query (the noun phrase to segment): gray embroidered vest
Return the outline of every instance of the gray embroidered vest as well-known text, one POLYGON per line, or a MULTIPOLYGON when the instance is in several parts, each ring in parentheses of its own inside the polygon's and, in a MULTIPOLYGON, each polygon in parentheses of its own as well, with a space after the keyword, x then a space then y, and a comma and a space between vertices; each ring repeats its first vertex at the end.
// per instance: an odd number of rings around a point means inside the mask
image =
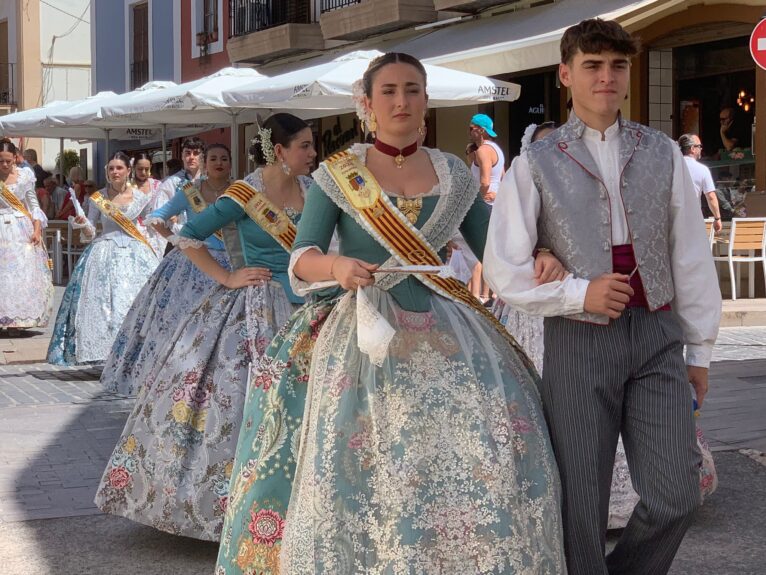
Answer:
MULTIPOLYGON (((607 189, 595 162, 582 139, 585 124, 572 113, 569 121, 547 137, 531 144, 528 149, 528 159, 533 181, 541 197, 541 209, 538 221, 538 247, 549 248, 574 276, 590 280, 612 271, 611 209, 607 189)), ((654 310, 670 302, 675 297, 670 265, 669 224, 673 173, 672 155, 674 143, 662 133, 642 125, 620 119, 620 191, 636 261, 650 310, 654 310)), ((608 316, 584 312, 566 317, 601 324, 608 324, 608 316)))

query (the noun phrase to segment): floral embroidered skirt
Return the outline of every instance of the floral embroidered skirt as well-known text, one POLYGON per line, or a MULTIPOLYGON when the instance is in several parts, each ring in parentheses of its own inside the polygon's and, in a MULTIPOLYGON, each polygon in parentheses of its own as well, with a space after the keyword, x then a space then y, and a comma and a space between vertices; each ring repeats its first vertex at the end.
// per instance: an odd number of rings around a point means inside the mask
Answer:
POLYGON ((54 292, 51 272, 48 266, 48 256, 44 247, 34 245, 30 242, 33 232, 33 224, 26 216, 20 217, 13 210, 0 210, 0 295, 0 328, 23 328, 46 327, 52 313, 53 297, 54 292))
POLYGON ((155 366, 139 391, 133 410, 105 470, 95 498, 96 504, 105 512, 123 516, 173 534, 214 541, 219 540, 228 499, 229 485, 241 422, 250 364, 258 360, 280 326, 288 320, 293 309, 280 283, 270 282, 264 286, 230 290, 221 286, 213 290, 179 325, 167 345, 156 355, 155 366))
POLYGON ((337 300, 325 299, 306 305, 297 312, 272 341, 253 375, 248 390, 236 454, 218 559, 217 575, 252 573, 260 575, 275 575, 279 573, 279 556, 285 519, 292 489, 303 417, 312 351, 321 328, 337 300))
MULTIPOLYGON (((176 249, 164 258, 139 293, 124 320, 115 340, 101 376, 101 382, 107 391, 129 396, 136 394, 155 366, 157 355, 172 337, 177 327, 205 297, 210 292, 220 285, 198 269, 180 250, 176 249)), ((222 267, 229 269, 228 258, 224 250, 209 250, 211 254, 222 267)))
POLYGON ((530 315, 506 303, 498 298, 493 305, 492 312, 505 327, 508 332, 513 336, 534 364, 539 374, 542 374, 544 345, 543 330, 543 317, 530 315))
MULTIPOLYGON (((609 508, 608 529, 620 529, 626 526, 634 509, 640 498, 633 488, 624 447, 621 438, 618 443, 613 471, 609 508)), ((703 500, 709 496, 717 489, 718 479, 711 451, 699 427, 696 430, 697 444, 703 457, 700 468, 700 490, 703 500)))
POLYGON ((263 364, 260 384, 252 383, 251 395, 257 388, 267 406, 288 405, 295 412, 296 385, 284 385, 284 369, 304 373, 307 360, 294 349, 314 345, 307 381, 307 397, 298 450, 294 421, 285 417, 286 425, 260 424, 269 440, 253 444, 246 464, 241 442, 239 466, 233 482, 233 511, 224 536, 217 574, 231 573, 239 555, 243 573, 278 572, 298 575, 319 573, 348 574, 420 573, 465 574, 565 573, 560 513, 560 485, 533 373, 527 370, 502 335, 475 311, 433 295, 430 312, 404 312, 387 292, 370 287, 369 299, 396 331, 383 364, 377 367, 358 349, 355 293, 344 294, 324 320, 322 307, 309 311, 293 344, 293 357, 281 355, 285 347, 272 347, 270 360, 263 364), (270 475, 281 475, 288 483, 291 463, 284 464, 286 442, 297 461, 293 489, 285 518, 283 497, 274 497, 275 490, 264 489, 259 497, 240 497, 270 475), (311 320, 322 330, 314 337, 311 320), (276 548, 280 546, 279 565, 275 565, 276 548))
POLYGON ((97 239, 86 248, 75 265, 60 305, 47 355, 47 363, 65 365, 103 363, 106 359, 124 319, 138 294, 159 263, 157 256, 141 242, 131 239, 123 246, 109 239, 97 239))

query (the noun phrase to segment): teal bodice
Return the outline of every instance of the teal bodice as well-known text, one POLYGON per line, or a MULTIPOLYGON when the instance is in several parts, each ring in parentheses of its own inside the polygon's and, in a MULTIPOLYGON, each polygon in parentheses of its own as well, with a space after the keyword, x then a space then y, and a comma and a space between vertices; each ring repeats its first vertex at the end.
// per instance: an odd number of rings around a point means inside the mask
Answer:
MULTIPOLYGON (((309 190, 301 222, 293 249, 316 245, 326 254, 336 225, 340 244, 340 253, 345 256, 356 258, 372 263, 384 263, 391 255, 351 217, 340 209, 325 193, 316 182, 309 190)), ((482 260, 489 219, 489 211, 486 204, 477 196, 459 227, 460 231, 478 259, 482 260)), ((401 308, 408 311, 422 312, 430 309, 431 290, 414 276, 409 276, 388 291, 401 308)), ((439 199, 438 195, 423 196, 423 207, 414 225, 420 229, 432 215, 439 199)), ((446 246, 438 252, 443 261, 446 259, 446 246)), ((389 196, 395 205, 397 199, 393 196, 389 196)))
MULTIPOLYGON (((242 259, 232 258, 232 268, 247 267, 261 267, 271 269, 272 279, 279 282, 283 287, 291 303, 302 304, 303 299, 295 295, 290 287, 287 272, 290 256, 279 243, 249 217, 242 207, 229 197, 221 197, 182 228, 180 236, 202 241, 228 224, 234 223, 241 248, 242 259)), ((295 224, 301 218, 299 213, 292 219, 295 224)))

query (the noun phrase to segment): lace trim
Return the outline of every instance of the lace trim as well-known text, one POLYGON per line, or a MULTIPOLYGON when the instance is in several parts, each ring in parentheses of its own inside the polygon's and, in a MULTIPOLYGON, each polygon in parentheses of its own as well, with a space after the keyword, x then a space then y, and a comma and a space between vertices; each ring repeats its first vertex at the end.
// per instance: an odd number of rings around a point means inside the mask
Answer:
MULTIPOLYGON (((243 178, 244 181, 260 192, 264 193, 265 187, 263 180, 263 176, 262 172, 263 168, 260 167, 255 170, 243 178)), ((305 201, 306 194, 308 190, 314 182, 314 181, 311 177, 299 175, 297 178, 302 196, 305 201)), ((295 219, 302 212, 290 207, 287 207, 283 209, 290 219, 295 223, 295 219)))
POLYGON ((323 282, 308 282, 297 277, 294 272, 294 267, 295 265, 302 255, 309 251, 314 250, 321 254, 323 253, 318 246, 306 246, 295 250, 291 254, 288 269, 288 275, 291 287, 294 293, 299 296, 304 297, 314 290, 321 289, 317 287, 318 283, 325 283, 323 282))
POLYGON ((167 227, 167 221, 160 217, 156 216, 150 216, 143 219, 143 224, 148 230, 151 226, 158 225, 162 225, 167 227))
POLYGON ((357 344, 360 351, 368 355, 371 363, 381 368, 387 355, 390 343, 396 333, 394 329, 386 319, 368 299, 363 288, 359 287, 356 292, 357 334, 357 344))
POLYGON ((35 207, 32 211, 32 216, 34 220, 40 221, 42 228, 46 228, 48 224, 48 219, 44 212, 38 207, 35 207))
POLYGON ((198 240, 177 235, 178 234, 173 234, 166 239, 171 243, 171 244, 183 250, 191 248, 199 249, 206 246, 205 241, 198 240))

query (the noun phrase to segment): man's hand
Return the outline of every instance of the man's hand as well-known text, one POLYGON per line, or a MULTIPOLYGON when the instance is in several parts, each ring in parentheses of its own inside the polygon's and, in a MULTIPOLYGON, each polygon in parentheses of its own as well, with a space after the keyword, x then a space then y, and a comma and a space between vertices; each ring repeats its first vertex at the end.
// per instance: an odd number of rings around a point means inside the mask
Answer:
POLYGON ((698 409, 702 407, 703 402, 708 390, 708 368, 688 365, 687 368, 688 379, 694 388, 697 402, 698 409))
POLYGON ((629 275, 611 273, 602 275, 589 283, 586 293, 584 304, 584 311, 607 316, 612 319, 618 319, 634 292, 628 283, 629 275))
POLYGON ((542 285, 554 281, 562 281, 567 275, 567 271, 558 259, 552 253, 543 251, 539 251, 534 263, 534 277, 538 285, 542 285))
POLYGON ((720 219, 716 220, 714 220, 713 224, 713 228, 716 233, 721 231, 722 229, 722 223, 720 219))
POLYGON ((483 194, 483 198, 485 202, 493 202, 496 198, 496 192, 492 192, 488 191, 483 194))

